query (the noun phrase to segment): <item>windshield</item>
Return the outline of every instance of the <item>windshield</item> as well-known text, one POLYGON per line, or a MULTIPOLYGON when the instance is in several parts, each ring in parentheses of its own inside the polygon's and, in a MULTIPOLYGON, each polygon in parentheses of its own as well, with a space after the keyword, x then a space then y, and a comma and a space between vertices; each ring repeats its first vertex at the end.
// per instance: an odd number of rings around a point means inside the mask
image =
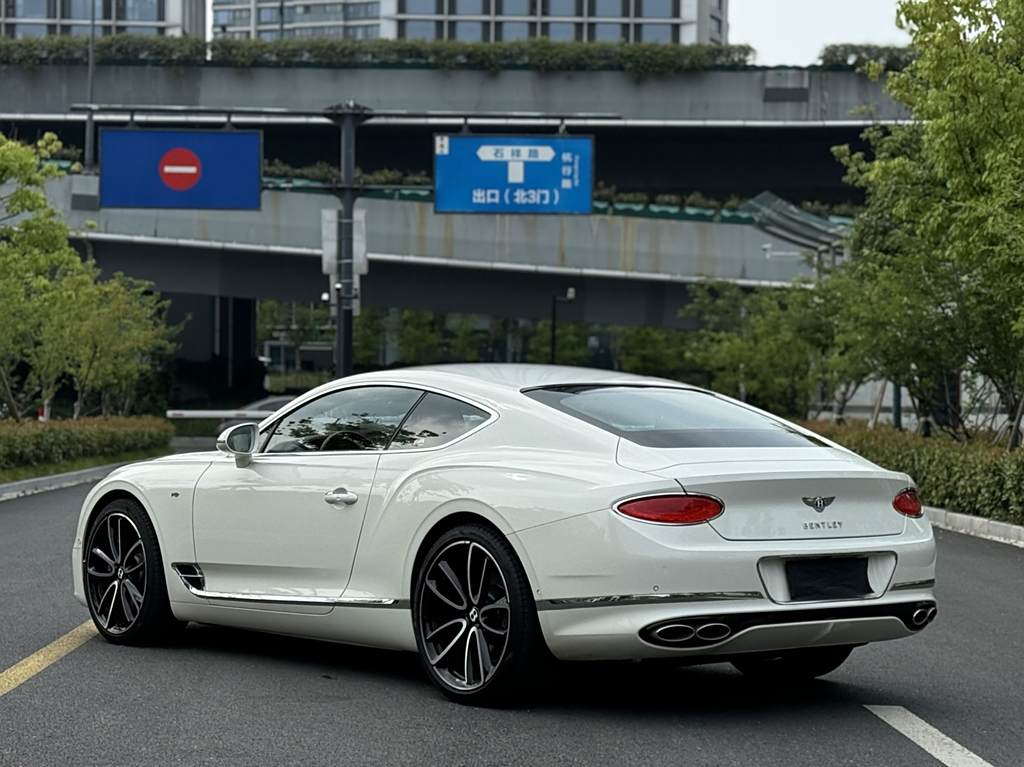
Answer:
POLYGON ((824 446, 823 442, 800 433, 756 412, 705 392, 664 387, 595 386, 569 386, 528 390, 524 393, 533 399, 641 445, 658 448, 707 447, 793 447, 824 446))

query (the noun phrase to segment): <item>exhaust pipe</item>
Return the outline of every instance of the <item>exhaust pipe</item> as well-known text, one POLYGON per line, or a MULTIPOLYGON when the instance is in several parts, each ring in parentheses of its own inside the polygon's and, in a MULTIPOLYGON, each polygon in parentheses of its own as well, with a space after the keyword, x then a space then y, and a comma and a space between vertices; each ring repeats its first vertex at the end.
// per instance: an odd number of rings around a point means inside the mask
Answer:
POLYGON ((696 631, 696 635, 700 640, 712 642, 722 640, 726 638, 732 633, 732 629, 727 625, 723 623, 714 622, 702 625, 696 631))
MULTIPOLYGON (((924 626, 928 621, 930 617, 930 613, 928 609, 924 608, 921 608, 914 611, 912 615, 911 620, 914 626, 919 628, 924 626)), ((931 608, 931 614, 934 614, 934 608, 931 608)))
POLYGON ((664 642, 673 643, 680 643, 685 642, 693 638, 697 632, 691 626, 684 624, 669 624, 658 627, 653 633, 656 637, 664 642))
POLYGON ((930 623, 936 617, 937 613, 937 608, 933 606, 933 607, 929 608, 927 614, 927 622, 930 623))

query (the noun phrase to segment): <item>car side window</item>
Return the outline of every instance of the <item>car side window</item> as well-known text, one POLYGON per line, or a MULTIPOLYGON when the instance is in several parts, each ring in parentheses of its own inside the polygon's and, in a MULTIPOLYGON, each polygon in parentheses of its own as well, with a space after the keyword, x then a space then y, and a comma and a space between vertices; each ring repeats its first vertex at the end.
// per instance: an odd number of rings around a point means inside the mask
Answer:
POLYGON ((286 416, 276 425, 264 449, 267 453, 291 453, 298 452, 384 450, 410 409, 422 395, 421 391, 401 387, 373 386, 348 389, 328 394, 304 405, 286 416))
POLYGON ((488 420, 490 416, 487 412, 466 403, 453 398, 433 393, 427 393, 414 408, 399 431, 393 437, 389 450, 395 450, 434 447, 451 441, 488 420))

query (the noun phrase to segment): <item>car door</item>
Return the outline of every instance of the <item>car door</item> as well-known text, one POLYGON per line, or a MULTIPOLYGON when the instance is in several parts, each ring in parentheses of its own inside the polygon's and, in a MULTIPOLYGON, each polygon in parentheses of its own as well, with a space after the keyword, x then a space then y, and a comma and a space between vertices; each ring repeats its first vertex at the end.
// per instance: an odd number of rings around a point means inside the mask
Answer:
POLYGON ((204 576, 204 592, 270 606, 285 603, 324 608, 338 598, 348 583, 356 548, 380 455, 405 417, 424 392, 410 388, 387 386, 364 386, 337 390, 311 401, 284 415, 261 435, 261 448, 248 466, 239 469, 230 455, 215 461, 197 484, 193 512, 193 529, 197 562, 204 576))

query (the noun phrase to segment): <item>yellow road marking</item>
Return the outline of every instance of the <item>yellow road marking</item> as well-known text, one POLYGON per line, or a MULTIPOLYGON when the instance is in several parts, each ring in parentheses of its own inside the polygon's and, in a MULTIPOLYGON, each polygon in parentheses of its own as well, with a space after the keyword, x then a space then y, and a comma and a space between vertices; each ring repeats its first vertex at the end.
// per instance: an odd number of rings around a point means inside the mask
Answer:
POLYGON ((97 632, 92 620, 88 620, 36 652, 0 673, 0 698, 8 693, 97 635, 97 632))

